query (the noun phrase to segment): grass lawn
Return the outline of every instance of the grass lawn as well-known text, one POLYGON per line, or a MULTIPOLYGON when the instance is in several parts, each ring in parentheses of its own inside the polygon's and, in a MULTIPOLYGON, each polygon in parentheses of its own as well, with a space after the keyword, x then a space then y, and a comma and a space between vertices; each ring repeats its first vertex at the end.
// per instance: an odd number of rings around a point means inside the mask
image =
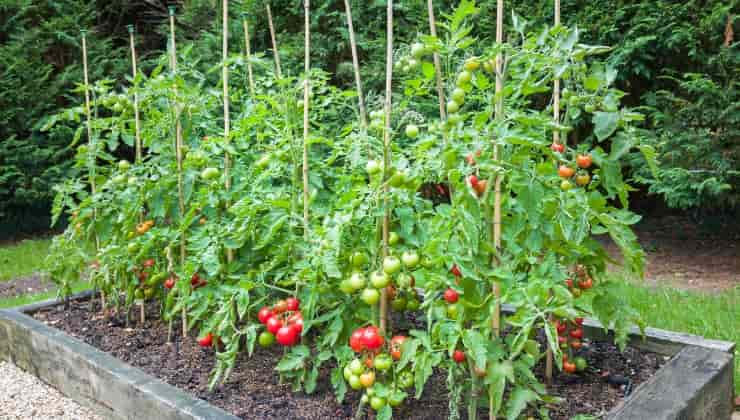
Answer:
POLYGON ((35 272, 43 271, 43 262, 47 255, 51 243, 51 239, 37 239, 35 240, 24 240, 20 242, 7 245, 0 245, 0 281, 5 281, 23 276, 26 276, 35 272))
MULTIPOLYGON (((57 293, 56 291, 42 293, 29 295, 25 295, 7 298, 0 298, 0 309, 11 308, 54 298, 55 298, 57 293)), ((83 281, 81 281, 72 285, 72 289, 73 293, 81 292, 90 288, 90 284, 83 281)))

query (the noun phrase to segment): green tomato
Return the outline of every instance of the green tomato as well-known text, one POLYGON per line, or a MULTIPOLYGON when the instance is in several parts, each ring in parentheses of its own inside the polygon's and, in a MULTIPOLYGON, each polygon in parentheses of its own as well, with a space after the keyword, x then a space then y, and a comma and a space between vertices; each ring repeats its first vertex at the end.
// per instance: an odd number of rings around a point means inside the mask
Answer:
POLYGON ((369 259, 366 253, 358 251, 356 251, 351 255, 350 260, 351 265, 356 268, 360 268, 369 262, 369 259))
POLYGON ((398 379, 398 384, 403 388, 408 388, 414 385, 414 377, 412 373, 408 371, 404 371, 399 374, 398 379))
POLYGON ((370 406, 374 409, 372 410, 378 411, 382 409, 386 404, 386 400, 385 399, 380 397, 375 396, 370 399, 370 406))
POLYGON ((427 53, 427 50, 423 43, 414 43, 411 47, 411 55, 415 57, 416 59, 420 59, 424 57, 427 53))
POLYGON ((130 169, 131 165, 127 160, 122 160, 118 162, 118 167, 120 171, 127 171, 130 169))
POLYGON ((392 364, 392 360, 390 355, 384 353, 375 357, 374 361, 374 365, 375 369, 382 371, 386 371, 391 368, 392 364))
POLYGON ((405 132, 408 137, 413 139, 417 137, 419 133, 419 127, 414 124, 410 124, 406 126, 405 131, 405 132))
POLYGON ((363 394, 361 398, 361 403, 364 404, 368 404, 369 400, 370 397, 366 394, 363 394))
POLYGON ((341 291, 346 294, 351 294, 357 290, 357 289, 353 288, 349 280, 346 279, 341 281, 339 286, 340 290, 341 291))
POLYGON ((401 187, 404 183, 406 178, 405 172, 398 170, 393 173, 393 174, 390 178, 389 183, 392 187, 397 188, 401 187))
POLYGON ((463 86, 468 83, 472 80, 472 73, 466 70, 458 74, 457 81, 457 86, 463 86))
POLYGON ((359 272, 354 272, 348 281, 350 287, 351 287, 352 291, 356 291, 361 289, 365 287, 367 282, 364 275, 359 272))
POLYGON ((213 180, 218 178, 220 174, 218 168, 209 167, 204 169, 201 173, 201 178, 204 180, 208 181, 213 180))
POLYGON ((463 104, 465 100, 465 96, 466 94, 465 90, 459 87, 456 87, 453 91, 450 97, 455 102, 459 104, 463 104))
POLYGON ((392 407, 397 407, 401 405, 405 399, 402 393, 394 392, 389 396, 388 400, 388 404, 392 407))
POLYGON ((406 310, 409 311, 413 312, 418 310, 420 306, 420 303, 418 299, 414 297, 415 298, 412 298, 407 301, 406 310))
POLYGON ((538 342, 534 340, 528 340, 525 344, 524 348, 526 353, 533 357, 537 358, 540 354, 540 350, 538 342))
POLYGON ((586 104, 584 108, 584 110, 588 113, 593 113, 596 111, 596 107, 592 104, 586 104))
POLYGON ((369 160, 366 165, 366 170, 369 175, 372 176, 379 174, 382 170, 381 164, 378 161, 374 160, 369 160))
POLYGON ((296 101, 296 107, 301 110, 304 109, 304 100, 301 99, 296 101))
POLYGON ((259 169, 263 169, 267 167, 270 162, 271 158, 270 154, 266 154, 261 157, 260 158, 255 164, 259 169))
POLYGON ((275 340, 275 336, 271 333, 267 331, 265 331, 260 334, 258 339, 260 346, 264 347, 268 347, 272 345, 273 344, 275 340))
POLYGON ((402 296, 399 296, 392 300, 391 305, 392 309, 397 312, 401 312, 407 309, 407 305, 408 303, 406 298, 402 296))
POLYGON ((413 269, 417 267, 420 261, 420 257, 416 252, 412 251, 407 251, 402 254, 401 260, 403 264, 406 268, 413 269))
POLYGON ((129 254, 133 254, 137 252, 139 247, 137 243, 132 243, 134 242, 127 244, 127 249, 129 253, 129 254))
POLYGON ((380 298, 380 294, 378 290, 368 288, 363 290, 360 297, 363 302, 371 306, 377 304, 380 298))
POLYGON ((563 180, 560 185, 560 186, 563 191, 568 191, 572 189, 573 188, 573 184, 568 180, 563 180))
POLYGON ((467 60, 464 65, 465 70, 469 72, 473 72, 479 69, 481 64, 478 58, 472 57, 467 60))
POLYGON ((405 273, 401 273, 396 277, 396 281, 397 285, 401 288, 409 288, 411 285, 411 278, 409 274, 405 273))
POLYGON ((580 372, 585 370, 586 369, 588 365, 586 359, 582 357, 577 357, 573 360, 576 366, 576 370, 580 372))
POLYGON ((448 121, 449 125, 453 127, 459 124, 462 120, 462 116, 459 114, 452 114, 448 116, 448 121))
POLYGON ((460 107, 460 104, 453 100, 449 101, 448 101, 446 106, 448 114, 454 114, 458 112, 460 107))
POLYGON ((353 374, 353 373, 349 367, 350 366, 345 366, 343 370, 343 375, 345 380, 348 381, 353 374))
POLYGON ((458 304, 454 303, 456 304, 448 304, 446 310, 447 316, 451 319, 457 319, 459 314, 459 308, 458 304))
MULTIPOLYGON (((383 263, 383 271, 389 275, 393 275, 399 271, 401 267, 401 262, 398 257, 390 255, 384 258, 383 263)), ((379 287, 385 287, 384 285, 379 287)))
POLYGON ((348 382, 350 386, 353 390, 359 390, 363 388, 359 375, 352 375, 348 381, 348 382))
POLYGON ((390 276, 387 272, 383 271, 376 271, 371 274, 370 279, 370 284, 376 289, 381 289, 387 287, 391 280, 390 276))
POLYGON ((120 174, 118 175, 117 175, 112 178, 112 182, 115 184, 121 185, 127 183, 128 178, 126 175, 120 174))
POLYGON ((359 380, 359 375, 363 373, 364 371, 364 366, 361 360, 357 359, 353 359, 349 364, 348 367, 350 371, 353 375, 357 375, 359 380))
POLYGON ((412 70, 419 66, 419 60, 413 58, 408 60, 408 63, 406 67, 408 67, 409 70, 412 70))
POLYGON ((137 185, 139 181, 137 177, 132 176, 130 177, 129 177, 127 182, 129 186, 135 186, 137 185))
POLYGON ((400 236, 395 232, 391 232, 389 233, 388 244, 391 246, 393 246, 399 243, 400 240, 400 236))

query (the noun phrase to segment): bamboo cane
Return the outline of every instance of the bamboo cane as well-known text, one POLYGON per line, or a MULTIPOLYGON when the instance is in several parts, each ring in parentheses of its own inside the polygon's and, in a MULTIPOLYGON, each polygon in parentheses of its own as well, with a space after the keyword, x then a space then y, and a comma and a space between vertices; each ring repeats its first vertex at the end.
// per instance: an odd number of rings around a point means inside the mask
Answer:
POLYGON ((282 78, 280 59, 279 54, 273 22, 270 4, 266 2, 266 9, 268 18, 268 22, 273 50, 274 59, 276 67, 276 75, 278 79, 282 78))
MULTIPOLYGON (((365 105, 365 101, 363 93, 362 86, 357 48, 354 30, 353 27, 353 22, 351 10, 350 0, 344 0, 346 13, 349 36, 352 55, 355 78, 358 97, 358 101, 360 113, 360 120, 361 128, 363 131, 363 135, 367 130, 367 115, 365 105)), ((368 148, 369 155, 371 152, 369 146, 368 148)))
MULTIPOLYGON (((224 124, 224 141, 227 146, 230 142, 230 114, 229 91, 228 46, 228 0, 223 0, 223 10, 222 29, 223 33, 222 46, 223 65, 222 72, 223 98, 224 124)), ((231 160, 230 152, 224 151, 224 166, 225 188, 228 192, 231 188, 231 178, 230 174, 231 160)), ((229 248, 226 251, 227 260, 230 264, 233 260, 233 250, 229 248)))
MULTIPOLYGON (((383 257, 389 256, 389 249, 390 211, 388 207, 389 203, 388 197, 389 191, 388 177, 390 173, 392 159, 391 140, 391 118, 392 96, 393 58, 393 0, 387 0, 387 40, 386 63, 386 78, 384 111, 385 116, 384 139, 384 202, 385 212, 383 220, 383 228, 382 232, 383 242, 383 257)), ((386 334, 387 318, 387 292, 385 288, 381 290, 381 297, 379 306, 380 314, 380 330, 386 334)))
MULTIPOLYGON (((443 123, 446 122, 445 96, 443 84, 440 57, 438 53, 434 51, 433 57, 436 79, 436 85, 438 96, 440 113, 440 117, 443 123)), ((436 25, 436 21, 433 6, 433 0, 427 0, 430 33, 433 37, 437 38, 436 25)))
POLYGON ((310 0, 304 0, 305 39, 304 58, 304 88, 303 131, 303 164, 302 168, 303 184, 303 207, 304 237, 307 241, 309 237, 309 171, 308 148, 309 136, 309 111, 310 89, 310 0))
MULTIPOLYGON (((176 121, 176 140, 175 145, 178 176, 178 193, 180 216, 184 217, 185 211, 184 207, 183 168, 182 150, 183 136, 182 127, 180 119, 180 110, 177 103, 175 107, 176 121)), ((177 68, 176 43, 175 30, 175 7, 170 5, 169 10, 170 32, 171 47, 170 52, 170 63, 172 75, 176 74, 177 68)), ((186 253, 186 239, 183 232, 180 239, 180 255, 181 265, 185 265, 186 253)), ((188 332, 187 323, 187 313, 185 307, 182 310, 182 331, 183 337, 187 337, 188 332)))
MULTIPOLYGON (((553 103, 553 118, 555 123, 559 125, 560 115, 560 80, 556 78, 554 82, 553 103)), ((545 368, 545 373, 546 383, 551 385, 553 377, 554 354, 548 344, 546 351, 546 355, 545 359, 546 363, 545 368)), ((554 16, 555 26, 560 26, 560 0, 555 0, 554 11, 554 16)), ((560 132, 556 129, 553 132, 553 144, 561 144, 560 132)), ((549 317, 549 322, 552 322, 552 316, 549 317)))
POLYGON ((244 39, 245 40, 247 68, 250 94, 253 99, 255 96, 255 87, 253 75, 253 70, 251 60, 251 52, 249 30, 246 15, 243 19, 244 39))
MULTIPOLYGON (((133 97, 135 128, 135 143, 136 163, 140 162, 142 158, 142 144, 141 137, 140 116, 138 96, 138 92, 135 88, 133 97)), ((137 60, 134 36, 134 25, 128 25, 132 63, 132 75, 136 88, 136 80, 138 72, 137 69, 137 60)))
MULTIPOLYGON (((501 190, 502 176, 497 173, 495 183, 494 210, 494 218, 492 226, 494 243, 494 246, 497 251, 501 248, 501 190)), ((498 122, 503 121, 503 56, 500 51, 496 56, 495 65, 496 77, 495 93, 496 91, 495 117, 498 122)), ((501 292, 499 283, 495 281, 492 288, 495 300, 492 319, 493 336, 500 337, 500 332, 501 313, 500 302, 501 292)), ((503 42, 503 0, 497 0, 496 27, 496 43, 500 46, 503 42)), ((501 152, 498 139, 494 139, 493 155, 494 161, 499 161, 501 152)), ((491 420, 496 419, 496 414, 493 409, 494 405, 493 398, 493 393, 490 393, 489 404, 489 416, 491 420)), ((494 256, 494 263, 498 259, 494 256)))

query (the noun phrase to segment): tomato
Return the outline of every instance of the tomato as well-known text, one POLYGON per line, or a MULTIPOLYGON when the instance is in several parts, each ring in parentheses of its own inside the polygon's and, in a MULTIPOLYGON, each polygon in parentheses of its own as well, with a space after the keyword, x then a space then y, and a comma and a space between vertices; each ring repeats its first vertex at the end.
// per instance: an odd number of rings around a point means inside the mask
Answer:
POLYGON ((365 328, 362 336, 362 342, 367 349, 374 350, 380 348, 384 342, 384 338, 379 332, 378 328, 374 326, 370 326, 365 328))
POLYGON ((118 166, 119 170, 124 172, 129 170, 131 166, 130 162, 129 162, 126 160, 122 160, 118 162, 118 166))
POLYGON ((367 288, 362 291, 360 298, 366 304, 371 306, 377 304, 380 298, 380 294, 377 289, 367 288))
POLYGON ((372 369, 374 366, 374 360, 371 355, 370 357, 366 358, 364 363, 365 365, 368 369, 372 369))
POLYGON ((454 289, 450 288, 448 288, 444 293, 443 297, 447 303, 453 304, 457 302, 459 298, 459 294, 454 289))
POLYGON ((346 279, 341 281, 339 285, 340 291, 341 291, 346 294, 350 294, 356 291, 351 285, 349 280, 346 279))
POLYGON ((275 340, 275 336, 271 333, 266 331, 263 331, 259 336, 258 341, 260 346, 265 347, 269 347, 273 344, 275 340))
POLYGON ((400 241, 400 236, 395 232, 391 232, 389 233, 388 244, 392 246, 393 246, 399 243, 400 241))
POLYGON ((456 84, 457 82, 457 86, 463 86, 468 83, 472 80, 472 73, 466 70, 464 70, 458 74, 456 84))
POLYGON ((208 334, 198 340, 198 344, 202 347, 208 347, 212 346, 213 342, 213 337, 212 333, 208 333, 208 334))
POLYGON ((302 318, 297 318, 294 322, 290 324, 290 326, 296 334, 296 335, 300 336, 303 330, 303 328, 304 322, 302 318))
POLYGON ((580 186, 584 186, 588 185, 591 179, 590 175, 587 173, 579 173, 576 177, 576 184, 580 186))
POLYGON ((273 334, 276 334, 281 327, 283 326, 283 322, 278 318, 274 315, 271 315, 267 320, 265 324, 268 331, 273 334))
POLYGON ((591 155, 585 154, 578 154, 576 158, 576 162, 579 168, 585 169, 589 168, 592 164, 592 159, 591 155))
POLYGON ((571 290, 572 295, 576 298, 580 297, 582 294, 582 290, 577 288, 575 288, 571 290))
POLYGON ((586 359, 582 357, 577 357, 574 359, 574 363, 576 366, 577 371, 584 371, 587 367, 588 365, 586 359))
POLYGON ((460 350, 455 350, 452 356, 453 360, 457 363, 461 363, 464 362, 466 357, 464 352, 460 350))
POLYGON ((402 254, 401 260, 404 266, 409 269, 413 269, 417 267, 420 261, 420 258, 417 252, 411 251, 407 251, 402 254))
POLYGON ((360 375, 360 383, 361 383, 363 387, 368 388, 372 386, 375 382, 375 373, 372 371, 368 371, 363 373, 360 375))
POLYGON ((127 178, 126 175, 121 174, 115 176, 111 179, 114 184, 124 184, 127 182, 127 178))
POLYGON ((408 388, 414 385, 415 379, 414 381, 414 377, 412 373, 408 371, 404 371, 399 374, 398 379, 398 384, 403 388, 408 388))
POLYGON ((362 384, 360 380, 360 376, 356 375, 352 375, 348 381, 348 382, 350 386, 353 390, 358 390, 362 388, 362 384))
POLYGON ((566 331, 566 327, 567 328, 565 324, 560 322, 561 321, 555 321, 555 323, 556 329, 558 334, 562 334, 566 331))
POLYGON ((209 167, 204 169, 201 173, 201 178, 204 180, 208 181, 213 180, 218 178, 220 174, 217 168, 209 167))
POLYGON ((388 397, 388 404, 392 407, 397 407, 401 405, 405 399, 405 398, 402 394, 395 392, 388 397))
POLYGON ((276 302, 273 308, 274 312, 279 314, 284 312, 288 310, 288 306, 286 300, 281 299, 276 302))
POLYGON ((371 176, 379 174, 382 170, 381 164, 378 161, 374 160, 368 160, 367 164, 366 165, 366 169, 367 173, 371 176))
POLYGON ((389 184, 393 187, 396 188, 400 188, 404 183, 406 179, 406 176, 404 172, 400 170, 396 170, 391 176, 389 180, 389 184))
POLYGON ((399 273, 399 274, 396 279, 396 282, 399 288, 403 288, 403 289, 411 287, 413 287, 413 277, 410 275, 406 273, 399 273))
MULTIPOLYGON (((398 257, 394 256, 386 256, 383 261, 383 271, 389 275, 395 274, 400 270, 401 266, 401 262, 398 257)), ((371 283, 373 282, 373 278, 371 276, 371 283)), ((381 286, 376 287, 385 287, 385 285, 381 286)))
POLYGON ((474 188, 476 192, 479 197, 483 195, 485 192, 487 188, 487 183, 488 181, 484 179, 485 180, 480 180, 474 188))
POLYGON ((577 328, 570 331, 569 334, 572 338, 579 339, 581 339, 583 336, 583 329, 581 328, 577 328))
POLYGON ((363 274, 359 272, 354 272, 348 281, 350 288, 354 291, 360 290, 360 289, 364 288, 366 284, 366 280, 363 274))
POLYGON ((467 60, 464 64, 464 68, 469 72, 473 72, 478 70, 479 69, 481 64, 478 58, 472 57, 467 60))
POLYGON ((199 284, 201 280, 198 273, 196 271, 191 277, 191 285, 195 286, 195 285, 199 284))
POLYGON ((582 346, 582 342, 579 340, 575 339, 570 342, 571 349, 572 348, 575 350, 579 350, 582 346))
POLYGON ((573 186, 571 182, 567 180, 563 180, 560 186, 562 191, 567 191, 571 190, 573 186))
POLYGON ((410 124, 406 126, 405 131, 405 132, 408 137, 413 139, 417 137, 419 133, 419 127, 414 124, 410 124))
POLYGON ((577 369, 575 364, 571 362, 565 361, 563 363, 563 370, 568 373, 572 374, 576 372, 577 369))
POLYGON ((571 279, 566 279, 565 282, 567 287, 569 288, 573 288, 574 284, 573 280, 571 279))
POLYGON ((360 268, 364 266, 364 265, 368 263, 369 259, 366 253, 358 251, 356 251, 351 255, 350 260, 350 262, 352 266, 356 268, 360 268))
POLYGON ((593 287, 593 282, 592 278, 589 277, 584 280, 579 281, 578 283, 578 287, 583 290, 587 290, 593 287))
POLYGON ((450 114, 454 114, 458 112, 460 107, 460 104, 459 104, 453 100, 447 102, 446 108, 448 113, 450 114))
POLYGON ((468 181, 471 186, 471 187, 475 189, 479 182, 477 176, 473 174, 468 177, 468 181))
POLYGON ((583 325, 584 319, 585 318, 579 317, 578 317, 574 319, 574 321, 578 326, 583 325))
POLYGON ((427 53, 427 50, 424 44, 420 43, 416 43, 412 44, 410 51, 412 56, 416 58, 416 59, 420 59, 424 57, 427 53))
POLYGON ((565 179, 572 177, 575 173, 575 169, 572 168, 565 165, 561 165, 558 169, 558 175, 562 178, 567 178, 565 179))
POLYGON ((446 309, 447 316, 451 319, 457 319, 459 311, 459 308, 457 304, 449 304, 446 309))
POLYGON ((278 343, 285 346, 292 346, 296 344, 298 340, 298 335, 295 330, 295 329, 285 325, 280 327, 275 335, 278 343))
POLYGON ((286 298, 287 310, 292 311, 297 311, 299 308, 300 302, 297 298, 293 297, 286 298))
POLYGON ((456 277, 461 277, 462 275, 462 274, 458 266, 454 264, 450 270, 450 272, 456 277))
POLYGON ((559 337, 558 335, 558 342, 559 344, 563 344, 567 343, 567 338, 564 336, 560 335, 559 337))
POLYGON ((458 104, 463 104, 464 102, 466 93, 465 90, 459 87, 456 87, 451 94, 451 99, 458 104))
POLYGON ((385 371, 391 368, 392 363, 392 359, 390 355, 383 353, 375 357, 374 362, 374 367, 378 370, 385 371))
POLYGON ((170 278, 167 278, 164 284, 164 286, 166 289, 170 289, 174 288, 176 281, 176 279, 172 277, 168 277, 170 278))
POLYGON ((370 398, 370 406, 376 411, 381 410, 386 404, 386 399, 377 396, 375 397, 370 398))
POLYGON ((407 300, 404 296, 399 296, 392 300, 391 303, 392 310, 399 312, 406 310, 407 306, 407 300))
POLYGON ((401 356, 401 348, 404 342, 407 338, 406 336, 402 336, 398 335, 400 336, 395 336, 391 338, 390 353, 394 360, 400 360, 401 356))
POLYGON ((563 144, 559 143, 552 143, 550 147, 552 151, 556 152, 557 153, 562 153, 565 151, 565 147, 563 144))
POLYGON ((419 300, 415 297, 414 297, 407 300, 406 310, 412 312, 418 310, 420 306, 420 304, 419 300))
POLYGON ((349 365, 348 365, 344 367, 343 372, 343 376, 345 380, 345 381, 349 381, 350 377, 354 375, 349 367, 349 365))
MULTIPOLYGON (((372 273, 370 277, 370 283, 373 287, 377 289, 381 289, 385 287, 389 284, 391 279, 387 271, 385 272, 378 271, 372 273)), ((396 262, 398 262, 398 266, 400 267, 400 263, 397 258, 394 257, 396 262)), ((384 262, 384 269, 386 264, 388 256, 384 262)))
POLYGON ((264 324, 266 323, 268 319, 272 316, 272 312, 270 308, 268 307, 264 307, 259 310, 258 314, 258 318, 261 323, 264 324))
POLYGON ((364 367, 362 363, 359 359, 353 359, 348 365, 348 367, 352 374, 357 375, 359 375, 358 376, 364 372, 364 367))

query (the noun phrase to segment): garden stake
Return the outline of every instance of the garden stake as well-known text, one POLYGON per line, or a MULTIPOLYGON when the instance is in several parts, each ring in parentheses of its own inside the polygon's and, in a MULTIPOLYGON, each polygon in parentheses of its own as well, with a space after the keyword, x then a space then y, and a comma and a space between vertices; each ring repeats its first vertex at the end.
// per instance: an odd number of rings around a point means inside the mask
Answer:
MULTIPOLYGON (((383 257, 389 256, 389 245, 390 213, 388 207, 389 203, 388 196, 390 191, 388 181, 392 158, 391 153, 391 125, 390 120, 391 116, 392 96, 393 56, 393 0, 387 0, 387 40, 386 63, 386 78, 384 111, 385 115, 384 140, 384 205, 385 209, 384 213, 382 234, 383 238, 383 257)), ((381 289, 380 308, 380 329, 383 334, 388 335, 386 330, 387 322, 387 288, 381 289)))
MULTIPOLYGON (((355 76, 356 86, 358 97, 358 101, 360 113, 360 123, 363 134, 366 134, 367 128, 367 116, 365 106, 365 102, 362 87, 358 55, 351 11, 350 0, 344 0, 345 6, 350 43, 353 61, 353 65, 355 76)), ((368 148, 369 155, 372 152, 368 146, 368 148)))
POLYGON ((276 75, 278 79, 282 79, 280 59, 279 55, 279 51, 277 45, 275 32, 273 23, 271 10, 269 2, 265 4, 268 18, 268 23, 272 42, 273 52, 276 68, 276 75))
MULTIPOLYGON (((184 201, 182 149, 182 138, 183 136, 180 115, 179 105, 175 104, 176 128, 176 154, 178 173, 178 192, 180 216, 184 217, 185 212, 184 207, 184 201)), ((176 74, 177 64, 176 49, 175 26, 175 6, 169 6, 170 36, 171 43, 170 58, 171 71, 173 76, 176 74)), ((186 239, 183 231, 180 240, 180 253, 181 265, 185 265, 186 253, 186 239)), ((187 337, 188 330, 187 323, 187 315, 186 308, 182 308, 182 329, 183 337, 187 337)))
MULTIPOLYGON (((494 212, 494 218, 492 227, 495 250, 498 252, 501 245, 501 185, 502 179, 501 175, 497 172, 495 183, 494 212)), ((498 52, 495 59, 496 81, 495 90, 496 94, 495 113, 496 120, 500 123, 503 118, 503 57, 501 52, 498 52)), ((493 292, 495 301, 493 310, 492 323, 493 334, 495 338, 500 336, 500 320, 501 316, 500 299, 501 296, 500 285, 497 281, 493 281, 493 292)), ((503 42, 503 0, 497 0, 496 29, 496 42, 499 47, 503 42)), ((495 405, 493 399, 494 392, 489 392, 489 416, 491 420, 497 418, 493 408, 495 405)), ((500 158, 500 151, 498 140, 494 139, 493 159, 496 161, 500 158)), ((497 256, 494 256, 493 263, 497 263, 497 256)))
POLYGON ((251 59, 250 36, 249 37, 248 22, 245 14, 243 18, 243 25, 245 41, 246 53, 246 58, 249 84, 250 94, 254 100, 255 94, 255 89, 251 59))
POLYGON ((136 83, 137 73, 137 62, 134 37, 134 25, 128 25, 128 30, 130 39, 130 43, 132 63, 132 74, 134 82, 134 93, 133 98, 135 126, 135 146, 136 148, 135 153, 137 163, 141 161, 142 157, 142 147, 140 127, 140 117, 139 110, 138 93, 136 89, 137 81, 136 83))
MULTIPOLYGON (((553 117, 555 124, 559 124, 560 116, 560 79, 554 79, 553 106, 553 117)), ((546 355, 545 378, 548 385, 552 384, 553 374, 553 354, 549 345, 546 346, 546 355)), ((560 0, 555 0, 554 13, 554 19, 556 27, 560 25, 560 0)), ((558 130, 554 128, 553 133, 553 144, 561 144, 560 134, 558 130)), ((549 322, 553 321, 552 315, 549 318, 549 322)))
MULTIPOLYGON (((440 117, 443 123, 447 122, 446 121, 445 96, 443 84, 440 57, 438 53, 434 51, 433 57, 436 79, 436 85, 438 96, 440 112, 440 117)), ((436 25, 436 21, 433 6, 433 0, 429 0, 427 1, 430 32, 431 36, 437 38, 436 25)), ((447 135, 445 133, 444 137, 446 142, 447 135)), ((443 130, 443 134, 447 131, 443 130)))
POLYGON ((308 149, 309 125, 310 76, 310 0, 304 0, 305 37, 304 60, 304 92, 303 115, 303 164, 302 168, 303 184, 303 210, 304 232, 304 239, 308 240, 309 236, 309 182, 308 178, 309 172, 308 149))
MULTIPOLYGON (((172 275, 174 267, 173 261, 172 250, 169 245, 166 249, 166 256, 168 263, 167 271, 172 275)), ((168 321, 168 326, 167 339, 166 343, 170 344, 172 343, 173 327, 173 319, 170 315, 170 319, 168 321)), ((172 293, 171 289, 166 292, 167 294, 172 293)))
MULTIPOLYGON (((230 111, 229 102, 228 79, 229 75, 228 64, 228 0, 223 0, 223 34, 222 45, 223 63, 222 74, 223 96, 224 126, 224 141, 227 146, 230 141, 230 111)), ((224 155, 224 166, 225 188, 228 193, 231 188, 231 183, 230 172, 231 160, 229 152, 225 150, 224 155)), ((233 260, 233 250, 229 248, 226 250, 227 262, 231 263, 233 260)))

